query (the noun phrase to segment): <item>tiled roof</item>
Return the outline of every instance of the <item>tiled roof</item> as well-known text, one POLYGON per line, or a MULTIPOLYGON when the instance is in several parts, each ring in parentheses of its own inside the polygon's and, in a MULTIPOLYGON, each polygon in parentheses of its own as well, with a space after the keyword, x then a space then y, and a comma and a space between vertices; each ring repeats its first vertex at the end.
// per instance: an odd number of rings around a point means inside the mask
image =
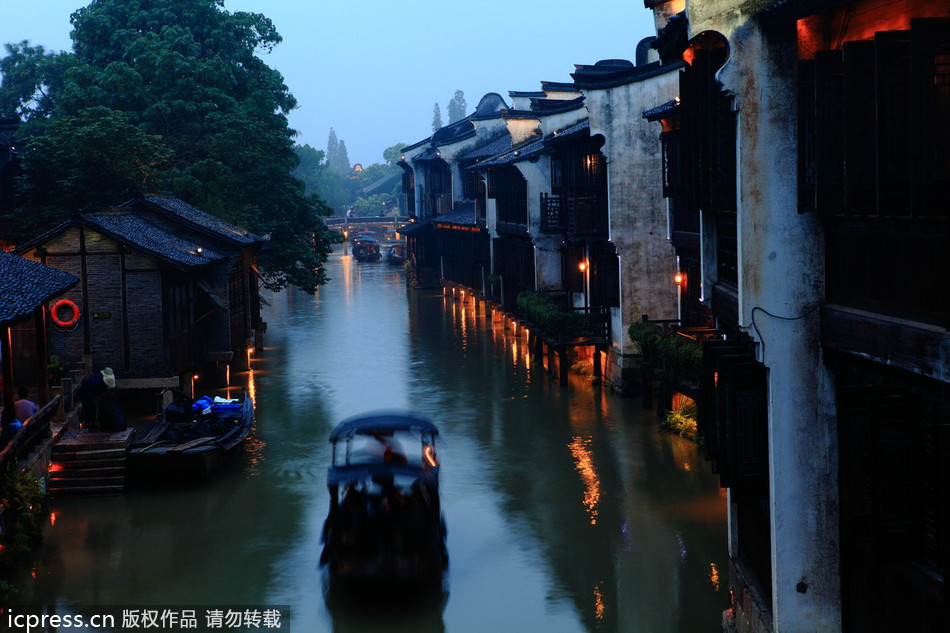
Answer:
POLYGON ((505 134, 464 154, 460 155, 457 159, 459 163, 470 162, 477 162, 489 157, 495 156, 510 149, 511 147, 511 135, 506 130, 505 134))
POLYGON ((634 67, 629 61, 625 64, 613 63, 625 60, 607 60, 593 65, 576 65, 576 70, 572 75, 578 87, 586 89, 605 89, 638 82, 677 70, 684 66, 683 61, 672 61, 662 64, 657 61, 634 67))
POLYGON ((537 99, 531 98, 531 108, 532 112, 542 115, 547 115, 567 112, 578 109, 584 106, 585 97, 581 96, 574 99, 567 100, 559 99, 546 99, 548 98, 537 99))
POLYGON ((9 253, 0 253, 0 325, 8 325, 31 314, 44 303, 66 291, 78 283, 79 279, 73 275, 9 253))
MULTIPOLYGON (((218 217, 197 208, 175 197, 154 195, 144 197, 144 201, 160 209, 204 230, 212 232, 235 243, 245 245, 263 242, 262 238, 240 227, 234 225, 218 217)), ((121 206, 133 206, 137 201, 133 200, 121 206)))
POLYGON ((421 231, 426 228, 431 228, 433 220, 431 218, 419 221, 413 222, 407 224, 402 227, 398 228, 396 232, 408 236, 412 235, 421 231))
POLYGON ((477 226, 477 220, 474 202, 460 203, 451 211, 436 217, 433 221, 440 224, 449 224, 463 226, 477 226))
POLYGON ((437 159, 441 157, 440 151, 436 148, 430 146, 421 153, 411 158, 414 161, 420 161, 433 160, 437 159))
POLYGON ((435 131, 431 137, 433 146, 450 144, 469 137, 475 135, 475 126, 469 117, 468 117, 449 124, 435 131))
POLYGON ((582 121, 562 130, 557 131, 546 139, 546 144, 550 145, 551 143, 571 140, 578 136, 589 136, 590 125, 588 118, 582 121))
POLYGON ((125 209, 83 213, 81 221, 128 245, 144 251, 158 258, 182 267, 191 268, 208 264, 225 258, 224 254, 214 251, 206 245, 191 241, 169 232, 155 225, 144 218, 125 209))
POLYGON ((501 111, 508 107, 503 98, 498 93, 488 93, 482 97, 474 113, 468 117, 472 120, 483 120, 492 118, 496 118, 500 115, 501 111))
POLYGON ((648 110, 644 111, 642 116, 649 121, 657 121, 674 112, 678 109, 680 103, 678 99, 674 99, 648 110))
POLYGON ((539 136, 535 138, 522 143, 494 157, 480 163, 478 167, 485 167, 507 165, 526 159, 544 150, 544 138, 539 136))

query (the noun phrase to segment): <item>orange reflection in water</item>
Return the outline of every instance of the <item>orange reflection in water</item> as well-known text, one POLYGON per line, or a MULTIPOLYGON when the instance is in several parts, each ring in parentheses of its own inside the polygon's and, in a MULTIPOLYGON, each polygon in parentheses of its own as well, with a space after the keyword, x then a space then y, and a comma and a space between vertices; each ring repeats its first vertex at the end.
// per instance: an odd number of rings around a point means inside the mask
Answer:
POLYGON ((718 569, 715 563, 710 563, 710 569, 709 578, 714 590, 718 592, 720 589, 720 579, 718 569))
POLYGON ((595 617, 598 622, 603 620, 604 614, 606 609, 603 596, 601 589, 601 583, 594 587, 594 613, 595 617))
POLYGON ((590 517, 590 521, 592 525, 596 524, 598 513, 597 507, 601 493, 600 481, 595 469, 592 454, 589 449, 590 438, 586 438, 577 436, 568 446, 575 461, 575 468, 580 475, 585 487, 584 504, 590 517))

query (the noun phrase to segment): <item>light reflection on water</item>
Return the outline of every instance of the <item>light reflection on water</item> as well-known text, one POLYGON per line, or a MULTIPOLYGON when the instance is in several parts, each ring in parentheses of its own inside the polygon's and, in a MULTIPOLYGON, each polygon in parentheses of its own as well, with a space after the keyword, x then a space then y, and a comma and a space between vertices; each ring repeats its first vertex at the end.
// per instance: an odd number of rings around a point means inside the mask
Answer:
POLYGON ((268 298, 266 349, 251 358, 252 373, 238 376, 256 396, 256 427, 243 460, 204 486, 176 490, 131 492, 119 497, 60 500, 37 561, 36 581, 24 581, 20 604, 290 604, 295 631, 582 631, 705 632, 717 630, 728 592, 720 574, 726 566, 725 499, 692 443, 656 432, 655 418, 634 400, 622 400, 572 374, 570 388, 562 388, 530 357, 526 335, 514 333, 480 307, 430 291, 406 291, 400 268, 356 262, 338 253, 329 262, 330 283, 314 297, 290 291, 268 298), (328 609, 321 592, 319 537, 328 504, 325 482, 329 453, 326 438, 334 423, 350 415, 382 407, 408 407, 432 418, 441 427, 442 490, 451 559, 445 603, 408 613, 375 617, 370 605, 328 609))

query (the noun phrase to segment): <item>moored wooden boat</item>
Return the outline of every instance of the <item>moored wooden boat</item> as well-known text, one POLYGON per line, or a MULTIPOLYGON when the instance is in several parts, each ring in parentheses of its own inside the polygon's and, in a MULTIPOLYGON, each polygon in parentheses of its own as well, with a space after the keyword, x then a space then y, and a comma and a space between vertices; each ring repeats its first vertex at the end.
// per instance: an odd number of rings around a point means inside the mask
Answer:
POLYGON ((244 391, 239 398, 231 400, 203 398, 198 401, 198 406, 178 390, 164 390, 163 397, 166 402, 154 419, 137 435, 128 450, 127 461, 127 473, 131 480, 143 483, 163 484, 205 480, 227 462, 243 445, 253 425, 253 399, 244 391))

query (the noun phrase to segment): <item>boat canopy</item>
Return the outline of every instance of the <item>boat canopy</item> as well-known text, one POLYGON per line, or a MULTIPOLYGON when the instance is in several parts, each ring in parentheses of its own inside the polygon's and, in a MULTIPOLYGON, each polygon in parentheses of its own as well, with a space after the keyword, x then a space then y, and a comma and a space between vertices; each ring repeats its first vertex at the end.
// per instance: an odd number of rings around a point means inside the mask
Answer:
POLYGON ((402 478, 409 482, 422 478, 434 479, 436 476, 435 471, 419 466, 403 464, 393 464, 375 463, 373 464, 362 464, 354 466, 333 466, 328 469, 327 483, 330 487, 365 479, 373 479, 387 476, 390 480, 402 478))
POLYGON ((438 435, 438 429, 431 421, 424 417, 412 413, 393 411, 380 411, 360 415, 349 418, 341 422, 334 428, 329 437, 331 443, 346 438, 351 438, 356 435, 372 435, 380 433, 389 433, 397 431, 408 431, 423 434, 438 435))

